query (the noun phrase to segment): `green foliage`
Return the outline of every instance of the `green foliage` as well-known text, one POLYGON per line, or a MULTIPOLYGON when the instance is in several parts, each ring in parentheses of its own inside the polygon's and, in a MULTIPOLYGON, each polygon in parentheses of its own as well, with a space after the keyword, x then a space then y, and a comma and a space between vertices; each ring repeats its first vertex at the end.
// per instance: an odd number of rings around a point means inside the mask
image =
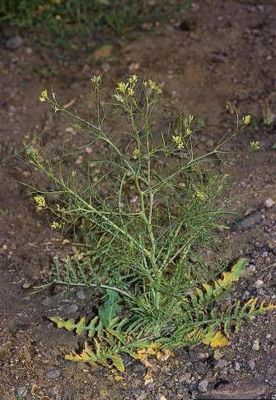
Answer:
POLYGON ((22 28, 34 30, 42 38, 44 43, 50 44, 52 38, 45 37, 51 34, 56 38, 56 44, 62 44, 71 37, 87 34, 93 32, 101 31, 105 32, 110 30, 119 35, 123 34, 134 28, 139 27, 143 22, 160 21, 160 19, 167 18, 189 4, 180 2, 178 6, 166 4, 162 1, 158 1, 154 6, 150 6, 147 1, 113 0, 95 0, 91 1, 83 0, 4 0, 0 2, 0 21, 8 21, 17 26, 22 28))
POLYGON ((50 103, 54 110, 72 119, 74 128, 87 139, 82 148, 89 146, 93 149, 77 170, 68 171, 68 165, 75 165, 71 147, 69 160, 65 155, 55 155, 50 161, 40 148, 30 147, 26 150, 31 164, 47 176, 53 189, 45 198, 43 189, 33 197, 38 211, 49 209, 57 219, 51 223, 52 228, 74 231, 74 241, 81 244, 82 251, 62 263, 56 259, 56 284, 100 288, 105 294, 97 315, 89 322, 83 317, 77 322, 56 317, 50 319, 59 327, 87 336, 87 342, 81 354, 74 353, 66 358, 76 361, 85 361, 107 365, 112 364, 123 371, 121 353, 126 352, 137 358, 145 356, 144 349, 170 349, 185 345, 192 345, 201 341, 215 347, 225 345, 229 342, 228 337, 233 326, 239 327, 241 321, 270 310, 275 306, 262 304, 258 306, 256 300, 241 304, 237 301, 233 306, 223 307, 223 298, 244 273, 246 259, 240 259, 228 270, 222 273, 222 259, 219 264, 219 272, 212 260, 208 264, 202 260, 216 242, 216 232, 223 227, 224 205, 217 200, 225 184, 225 178, 215 174, 215 165, 221 157, 224 143, 231 139, 236 133, 219 141, 213 149, 203 154, 196 145, 194 137, 198 128, 197 120, 191 115, 180 114, 169 130, 163 133, 155 119, 159 112, 157 107, 162 93, 162 87, 151 80, 141 81, 133 74, 127 81, 119 83, 112 96, 111 104, 101 100, 101 78, 96 76, 91 79, 95 97, 95 114, 93 120, 83 118, 60 105, 54 92, 50 96, 45 89, 40 96, 40 101, 50 103), (118 130, 125 132, 124 137, 117 141, 109 126, 115 126, 114 120, 120 123, 118 130), (51 193, 58 194, 58 202, 51 200, 51 193), (102 158, 98 158, 100 147, 102 158), (95 172, 96 167, 99 173, 97 178, 95 172))

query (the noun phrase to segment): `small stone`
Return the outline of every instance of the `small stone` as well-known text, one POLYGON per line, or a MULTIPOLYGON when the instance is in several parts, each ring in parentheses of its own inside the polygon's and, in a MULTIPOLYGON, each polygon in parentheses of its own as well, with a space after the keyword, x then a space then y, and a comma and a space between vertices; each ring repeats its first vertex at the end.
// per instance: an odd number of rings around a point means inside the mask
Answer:
POLYGON ((246 270, 248 273, 252 273, 256 271, 256 266, 254 264, 250 264, 246 269, 246 270))
POLYGON ((264 282, 260 279, 258 279, 255 283, 255 285, 257 288, 263 286, 264 282))
POLYGON ((128 67, 129 72, 132 73, 136 72, 138 69, 139 71, 140 65, 138 62, 132 62, 128 67))
POLYGON ((258 211, 254 211, 250 213, 243 218, 237 221, 232 224, 232 230, 237 231, 245 230, 253 228, 256 225, 262 222, 262 216, 260 212, 258 211))
POLYGON ((259 339, 255 339, 257 340, 254 340, 252 347, 253 350, 255 351, 259 351, 260 347, 259 339))
POLYGON ((249 366, 252 371, 255 369, 256 365, 254 360, 252 359, 253 360, 249 360, 248 363, 249 366))
POLYGON ((93 56, 95 60, 95 61, 99 61, 106 58, 110 57, 113 50, 113 46, 108 44, 104 45, 95 50, 93 56))
POLYGON ((203 393, 206 392, 207 392, 208 382, 209 381, 204 380, 202 381, 198 384, 198 390, 203 393))
POLYGON ((67 307, 66 307, 64 311, 68 314, 72 314, 78 311, 78 305, 76 304, 72 304, 70 305, 67 307))
POLYGON ((49 297, 47 297, 42 301, 42 305, 46 306, 50 306, 52 303, 52 299, 49 297))
POLYGON ((77 291, 76 295, 78 299, 83 300, 87 299, 86 298, 86 296, 83 290, 78 290, 80 291, 77 291))
POLYGON ((275 203, 275 201, 271 198, 267 198, 269 199, 266 199, 264 204, 266 208, 271 208, 275 203))
POLYGON ((235 364, 234 368, 236 371, 240 371, 241 368, 239 363, 237 362, 235 362, 235 364))
POLYGON ((267 339, 271 338, 272 335, 271 334, 267 334, 266 337, 267 339))
POLYGON ((22 37, 21 37, 18 35, 15 36, 7 40, 6 45, 6 47, 12 50, 14 50, 18 48, 22 45, 23 41, 22 37))
POLYGON ((191 373, 187 372, 188 373, 185 373, 179 377, 179 382, 181 383, 190 381, 188 382, 190 382, 191 377, 191 373))
POLYGON ((54 368, 51 368, 53 369, 48 370, 45 375, 47 379, 57 379, 61 374, 61 373, 58 369, 54 368))
POLYGON ((31 285, 32 284, 28 281, 25 281, 22 286, 23 289, 29 289, 31 285))
POLYGON ((223 359, 219 359, 215 364, 215 368, 222 369, 226 367, 228 363, 227 361, 223 359))

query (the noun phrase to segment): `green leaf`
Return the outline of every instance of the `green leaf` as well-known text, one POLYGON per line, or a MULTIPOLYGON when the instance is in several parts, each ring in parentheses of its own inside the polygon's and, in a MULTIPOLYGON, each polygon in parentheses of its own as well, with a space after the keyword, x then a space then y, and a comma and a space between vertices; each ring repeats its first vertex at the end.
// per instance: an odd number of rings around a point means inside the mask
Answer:
POLYGON ((99 308, 99 316, 100 320, 105 328, 107 328, 116 315, 117 310, 118 306, 118 303, 120 299, 118 292, 108 289, 107 288, 104 298, 104 303, 99 308))

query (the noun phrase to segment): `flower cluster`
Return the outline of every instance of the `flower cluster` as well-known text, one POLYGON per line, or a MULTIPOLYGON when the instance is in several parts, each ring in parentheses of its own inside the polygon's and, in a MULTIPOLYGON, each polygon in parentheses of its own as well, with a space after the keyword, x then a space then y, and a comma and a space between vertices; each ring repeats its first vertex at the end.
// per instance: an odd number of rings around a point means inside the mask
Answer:
POLYGON ((48 97, 48 93, 47 89, 46 89, 42 91, 39 97, 39 99, 42 103, 43 102, 47 101, 48 97))
POLYGON ((176 135, 172 136, 173 143, 174 142, 179 150, 183 149, 184 147, 184 143, 182 137, 179 135, 176 135))
POLYGON ((249 125, 251 121, 251 115, 245 115, 243 118, 243 124, 245 125, 249 125))
POLYGON ((122 103, 129 97, 130 97, 134 96, 135 92, 135 88, 138 80, 138 76, 136 75, 131 75, 126 82, 120 82, 117 84, 117 88, 115 93, 114 96, 117 101, 121 103, 122 103))
POLYGON ((258 151, 261 147, 261 145, 259 141, 251 141, 250 143, 250 147, 252 151, 258 151))
POLYGON ((99 90, 100 87, 102 82, 102 77, 99 75, 93 75, 91 79, 91 83, 93 84, 95 91, 99 90))
POLYGON ((37 210, 40 210, 46 207, 46 202, 45 197, 41 195, 36 195, 38 196, 34 196, 34 200, 37 206, 37 210))
POLYGON ((135 148, 133 152, 133 159, 136 160, 140 158, 141 157, 141 153, 139 149, 137 148, 135 148))
POLYGON ((62 228, 62 224, 56 221, 53 221, 50 226, 51 226, 51 228, 55 230, 60 229, 62 228))
POLYGON ((147 88, 148 88, 154 92, 158 93, 156 94, 160 94, 162 93, 162 89, 161 89, 160 85, 157 84, 157 83, 150 79, 148 79, 148 80, 144 82, 144 87, 147 88))

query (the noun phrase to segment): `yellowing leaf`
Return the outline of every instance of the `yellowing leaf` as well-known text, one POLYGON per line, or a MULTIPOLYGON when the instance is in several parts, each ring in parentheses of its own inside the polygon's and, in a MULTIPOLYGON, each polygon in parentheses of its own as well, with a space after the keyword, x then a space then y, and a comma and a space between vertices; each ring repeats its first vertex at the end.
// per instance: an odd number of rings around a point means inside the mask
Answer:
POLYGON ((59 317, 49 317, 49 321, 50 320, 56 324, 58 328, 64 328, 69 331, 71 331, 75 329, 76 325, 75 326, 75 321, 72 319, 65 320, 59 317))
POLYGON ((122 359, 120 355, 110 355, 110 359, 112 360, 114 366, 119 372, 123 372, 125 371, 125 367, 122 359))
POLYGON ((222 347, 226 346, 230 343, 229 341, 221 331, 216 331, 218 332, 211 332, 206 335, 205 336, 202 340, 203 343, 215 348, 218 347, 222 347))
POLYGON ((79 362, 88 362, 94 364, 96 361, 96 357, 89 347, 87 343, 85 343, 85 346, 83 350, 80 354, 78 354, 74 352, 70 354, 66 355, 65 354, 65 359, 70 361, 79 362))

